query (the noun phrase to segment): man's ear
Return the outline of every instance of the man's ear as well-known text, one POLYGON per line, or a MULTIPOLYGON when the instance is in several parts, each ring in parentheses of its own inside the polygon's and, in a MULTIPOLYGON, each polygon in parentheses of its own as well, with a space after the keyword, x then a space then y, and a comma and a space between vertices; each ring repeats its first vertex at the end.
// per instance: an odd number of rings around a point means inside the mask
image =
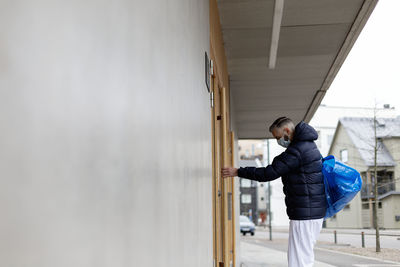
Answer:
POLYGON ((283 129, 285 133, 289 136, 290 136, 290 129, 287 127, 286 127, 283 129))

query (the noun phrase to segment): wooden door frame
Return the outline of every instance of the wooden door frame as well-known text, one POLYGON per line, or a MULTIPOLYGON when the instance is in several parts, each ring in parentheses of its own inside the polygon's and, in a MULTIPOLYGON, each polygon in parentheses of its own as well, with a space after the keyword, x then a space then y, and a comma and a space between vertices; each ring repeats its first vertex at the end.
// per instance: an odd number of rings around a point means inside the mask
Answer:
MULTIPOLYGON (((226 267, 231 266, 236 266, 235 258, 236 254, 235 241, 235 210, 234 177, 222 179, 220 172, 221 166, 234 166, 234 136, 233 132, 229 131, 229 110, 228 106, 229 100, 229 93, 225 87, 221 86, 217 75, 212 75, 212 86, 211 93, 214 94, 214 103, 211 114, 212 118, 212 152, 213 180, 212 184, 213 200, 213 258, 215 262, 215 266, 222 266, 226 267), (228 207, 230 208, 230 219, 228 219, 229 212, 228 207)), ((218 73, 215 68, 213 73, 218 73)))
POLYGON ((216 147, 220 145, 218 138, 219 124, 216 118, 219 111, 219 95, 218 84, 218 80, 215 74, 214 76, 213 74, 211 84, 211 92, 213 95, 213 101, 214 101, 211 113, 212 127, 212 155, 213 175, 212 179, 213 203, 212 202, 213 210, 213 258, 216 267, 219 262, 223 261, 222 257, 221 238, 218 234, 221 228, 220 222, 221 222, 220 216, 219 193, 219 185, 220 175, 218 171, 220 167, 216 158, 217 155, 219 158, 220 148, 216 147))

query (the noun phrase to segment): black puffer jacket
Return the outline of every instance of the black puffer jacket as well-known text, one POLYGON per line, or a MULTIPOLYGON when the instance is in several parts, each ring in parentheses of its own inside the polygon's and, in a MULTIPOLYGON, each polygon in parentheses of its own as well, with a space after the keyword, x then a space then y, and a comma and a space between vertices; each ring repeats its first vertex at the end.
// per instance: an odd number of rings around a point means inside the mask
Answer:
POLYGON ((237 176, 261 182, 270 181, 282 177, 284 195, 286 195, 285 200, 288 215, 291 220, 306 220, 324 218, 326 211, 326 200, 323 175, 322 172, 322 157, 314 141, 318 138, 317 132, 310 126, 302 121, 295 128, 294 137, 286 151, 274 158, 272 164, 266 167, 259 168, 251 167, 239 168, 237 176))

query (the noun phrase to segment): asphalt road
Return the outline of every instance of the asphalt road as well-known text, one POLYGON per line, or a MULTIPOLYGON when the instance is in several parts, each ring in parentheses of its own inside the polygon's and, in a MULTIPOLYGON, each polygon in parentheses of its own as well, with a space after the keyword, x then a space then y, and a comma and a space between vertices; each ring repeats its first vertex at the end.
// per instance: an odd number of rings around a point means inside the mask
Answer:
MULTIPOLYGON (((381 267, 398 266, 400 267, 400 263, 397 264, 369 258, 353 255, 349 255, 342 253, 329 250, 318 244, 315 250, 315 260, 324 263, 328 264, 332 266, 349 267, 381 267)), ((241 241, 256 245, 265 247, 274 250, 287 253, 287 239, 288 233, 274 233, 272 242, 268 240, 268 232, 257 231, 255 236, 242 236, 241 241)), ((351 241, 353 237, 351 235, 347 235, 343 239, 351 241)), ((394 241, 390 237, 385 244, 389 244, 394 241)), ((320 240, 324 240, 327 234, 323 234, 320 240)), ((330 237, 330 242, 332 242, 333 237, 330 237)), ((395 241, 399 242, 396 237, 395 241)))

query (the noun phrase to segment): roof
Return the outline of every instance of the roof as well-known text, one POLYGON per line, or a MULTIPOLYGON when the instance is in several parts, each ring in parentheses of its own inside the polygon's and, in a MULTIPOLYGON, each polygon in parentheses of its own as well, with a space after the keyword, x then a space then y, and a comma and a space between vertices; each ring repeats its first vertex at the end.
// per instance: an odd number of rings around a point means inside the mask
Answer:
POLYGON ((400 137, 400 116, 396 117, 398 118, 389 118, 377 119, 378 124, 377 133, 378 138, 400 137))
MULTIPOLYGON (((374 155, 373 151, 374 147, 374 137, 373 118, 344 117, 339 119, 339 122, 344 128, 367 166, 374 166, 374 155)), ((383 138, 396 137, 400 135, 400 117, 395 118, 381 118, 376 121, 378 121, 377 130, 378 143, 377 166, 395 166, 396 164, 390 153, 382 141, 383 138)))
POLYGON ((335 129, 337 125, 339 118, 344 117, 373 117, 375 111, 378 113, 380 117, 391 118, 396 118, 397 114, 397 110, 393 107, 385 108, 376 108, 376 109, 368 107, 358 107, 340 106, 336 106, 321 104, 314 115, 310 123, 311 126, 321 129, 321 128, 328 129, 335 129))
POLYGON ((232 97, 232 110, 237 128, 237 135, 239 139, 264 139, 272 136, 268 131, 267 127, 277 118, 281 116, 288 116, 296 123, 302 120, 309 122, 322 100, 325 94, 368 19, 378 0, 308 0, 304 1, 292 0, 285 0, 282 12, 277 11, 274 5, 275 1, 267 0, 218 0, 218 6, 230 80, 229 86, 232 97), (271 57, 271 47, 275 47, 276 67, 270 70, 268 63, 271 57), (282 24, 274 24, 275 18, 279 18, 282 13, 282 24), (273 29, 278 29, 279 34, 273 35, 273 29))

